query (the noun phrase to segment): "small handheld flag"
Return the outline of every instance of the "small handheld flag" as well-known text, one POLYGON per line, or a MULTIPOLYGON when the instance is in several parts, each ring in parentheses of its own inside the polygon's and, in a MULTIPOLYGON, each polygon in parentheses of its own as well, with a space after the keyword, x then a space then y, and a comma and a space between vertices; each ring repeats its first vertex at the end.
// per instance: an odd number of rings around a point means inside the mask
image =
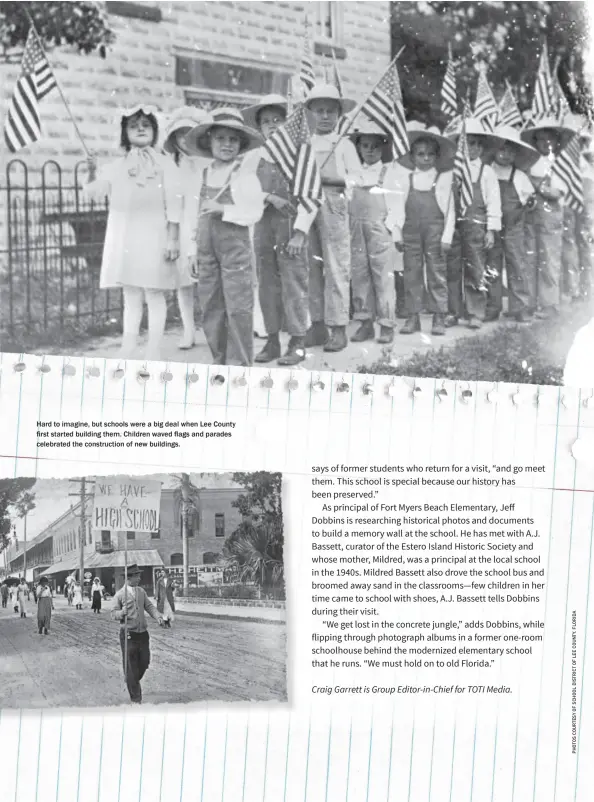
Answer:
POLYGON ((39 101, 56 87, 57 83, 53 72, 32 27, 28 34, 23 55, 22 73, 17 82, 11 100, 4 127, 4 137, 7 148, 13 153, 32 144, 41 139, 41 125, 39 107, 39 101))
POLYGON ((315 84, 315 74, 313 64, 310 29, 306 20, 306 25, 304 39, 303 52, 300 65, 299 76, 301 81, 307 92, 311 91, 311 90, 315 84))
POLYGON ((466 130, 466 121, 468 116, 468 108, 466 103, 462 121, 462 128, 458 141, 454 164, 454 179, 459 193, 460 211, 461 216, 463 217, 473 202, 473 190, 466 130))
POLYGON ((556 101, 548 56, 548 49, 545 41, 541 53, 531 110, 531 119, 536 122, 552 114, 556 101))
POLYGON ((280 168, 290 185, 290 191, 293 197, 297 198, 307 211, 314 212, 323 202, 323 196, 320 171, 311 144, 311 139, 304 106, 300 105, 287 121, 275 131, 263 146, 273 160, 280 168))
POLYGON ((402 101, 402 96, 397 67, 394 61, 364 103, 360 111, 379 126, 391 140, 393 144, 394 159, 409 153, 409 145, 405 116, 402 101))
POLYGON ((474 118, 482 122, 486 129, 492 131, 495 125, 498 114, 498 107, 494 96, 486 75, 486 66, 482 65, 479 75, 477 86, 477 91, 474 109, 474 118))
POLYGON ((454 118, 458 113, 458 109, 456 89, 456 79, 452 56, 451 44, 448 47, 448 62, 441 90, 441 110, 448 118, 454 118))
POLYGON ((512 92, 510 85, 506 81, 506 89, 499 105, 498 113, 497 124, 503 126, 522 127, 523 121, 521 113, 512 92))
POLYGON ((580 155, 579 136, 575 135, 564 149, 560 152, 552 166, 551 170, 551 174, 557 177, 564 185, 566 189, 566 205, 571 209, 577 212, 581 212, 584 208, 583 178, 580 168, 580 155))

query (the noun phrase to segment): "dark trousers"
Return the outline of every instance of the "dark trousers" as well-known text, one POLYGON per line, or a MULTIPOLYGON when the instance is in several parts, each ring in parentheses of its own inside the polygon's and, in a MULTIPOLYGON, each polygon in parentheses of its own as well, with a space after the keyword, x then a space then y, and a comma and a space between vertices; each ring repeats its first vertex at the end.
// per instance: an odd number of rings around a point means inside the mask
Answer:
POLYGON ((7 607, 7 598, 2 598, 2 607, 5 608, 7 607))
POLYGON ((142 693, 140 683, 150 663, 150 654, 149 637, 148 632, 142 634, 142 640, 134 640, 128 639, 126 643, 124 629, 120 629, 120 643, 122 654, 123 667, 125 672, 125 649, 127 644, 128 663, 127 668, 126 682, 131 701, 139 704, 142 700, 142 693))

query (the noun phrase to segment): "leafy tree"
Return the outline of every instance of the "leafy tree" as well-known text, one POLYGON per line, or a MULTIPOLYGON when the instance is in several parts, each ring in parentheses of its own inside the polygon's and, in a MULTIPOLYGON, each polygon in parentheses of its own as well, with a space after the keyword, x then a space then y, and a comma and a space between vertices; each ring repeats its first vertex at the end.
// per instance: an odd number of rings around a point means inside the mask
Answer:
POLYGON ((174 501, 179 507, 182 526, 183 577, 183 587, 185 593, 189 586, 189 529, 192 523, 200 520, 200 501, 199 490, 191 481, 189 474, 184 473, 175 476, 177 484, 174 490, 174 501))
POLYGON ((31 490, 36 483, 36 479, 0 479, 0 552, 10 545, 10 535, 13 519, 15 517, 21 518, 35 507, 35 497, 31 490))
POLYGON ((440 90, 448 56, 448 42, 451 46, 456 66, 458 96, 463 99, 469 93, 473 103, 480 61, 487 64, 489 80, 498 99, 503 94, 506 79, 514 87, 521 109, 530 106, 542 45, 546 40, 553 67, 558 62, 560 82, 574 111, 585 112, 591 106, 591 94, 584 72, 587 41, 587 22, 585 4, 580 2, 398 2, 392 3, 392 39, 394 52, 406 45, 398 63, 401 76, 404 101, 410 117, 429 122, 445 122, 440 117, 440 90))
POLYGON ((10 48, 24 46, 30 26, 29 15, 33 20, 37 32, 46 46, 73 45, 86 55, 97 49, 101 56, 105 57, 106 47, 114 42, 115 37, 107 22, 107 15, 99 2, 3 2, 0 6, 0 39, 5 53, 10 48))

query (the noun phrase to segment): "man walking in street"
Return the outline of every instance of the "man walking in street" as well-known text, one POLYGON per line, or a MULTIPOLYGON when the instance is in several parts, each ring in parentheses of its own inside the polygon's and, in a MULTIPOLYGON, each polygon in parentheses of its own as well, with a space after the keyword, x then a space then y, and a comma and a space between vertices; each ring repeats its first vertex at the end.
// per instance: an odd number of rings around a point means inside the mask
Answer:
POLYGON ((141 681, 150 663, 150 648, 145 611, 162 625, 164 620, 144 590, 139 585, 142 570, 134 564, 128 567, 126 584, 115 594, 112 611, 114 619, 120 621, 120 642, 126 682, 131 701, 139 705, 142 701, 141 681), (126 670, 126 654, 127 656, 127 673, 126 670))
POLYGON ((157 583, 156 593, 157 609, 164 619, 165 626, 169 628, 174 620, 175 606, 172 581, 168 576, 166 571, 163 569, 157 583))
POLYGON ((7 608, 7 602, 9 594, 9 590, 8 586, 5 581, 0 586, 0 594, 2 602, 2 608, 7 608))

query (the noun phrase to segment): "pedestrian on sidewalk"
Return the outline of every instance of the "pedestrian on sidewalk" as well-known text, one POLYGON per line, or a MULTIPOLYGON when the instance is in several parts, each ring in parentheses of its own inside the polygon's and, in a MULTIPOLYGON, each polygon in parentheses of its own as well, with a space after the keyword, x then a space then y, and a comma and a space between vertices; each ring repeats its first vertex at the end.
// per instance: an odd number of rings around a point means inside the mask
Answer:
POLYGON ((29 593, 29 589, 27 584, 24 579, 21 578, 17 590, 16 597, 18 605, 18 609, 21 618, 27 618, 27 602, 29 593))
POLYGON ((131 701, 137 704, 142 703, 142 692, 140 683, 150 663, 150 641, 146 621, 145 611, 162 626, 163 618, 144 590, 139 585, 142 570, 135 564, 128 566, 127 583, 115 594, 112 610, 113 618, 120 622, 120 642, 124 671, 126 671, 126 653, 127 655, 127 673, 125 679, 131 701))
POLYGON ((2 602, 2 608, 7 608, 7 602, 9 595, 9 590, 8 586, 5 581, 0 586, 0 595, 2 602))
POLYGON ((82 587, 77 579, 72 585, 73 591, 73 595, 72 602, 76 609, 83 610, 83 600, 82 587))
POLYGON ((159 612, 163 617, 165 626, 170 628, 174 620, 175 606, 173 584, 166 571, 162 571, 157 584, 156 594, 157 604, 157 608, 159 612))
POLYGON ((99 577, 95 577, 92 584, 91 589, 92 607, 93 613, 97 614, 101 612, 102 600, 104 591, 104 587, 101 583, 99 577))
POLYGON ((54 608, 53 603, 53 594, 49 585, 48 577, 41 577, 36 593, 37 599, 37 612, 38 634, 48 634, 50 628, 52 612, 54 608))

